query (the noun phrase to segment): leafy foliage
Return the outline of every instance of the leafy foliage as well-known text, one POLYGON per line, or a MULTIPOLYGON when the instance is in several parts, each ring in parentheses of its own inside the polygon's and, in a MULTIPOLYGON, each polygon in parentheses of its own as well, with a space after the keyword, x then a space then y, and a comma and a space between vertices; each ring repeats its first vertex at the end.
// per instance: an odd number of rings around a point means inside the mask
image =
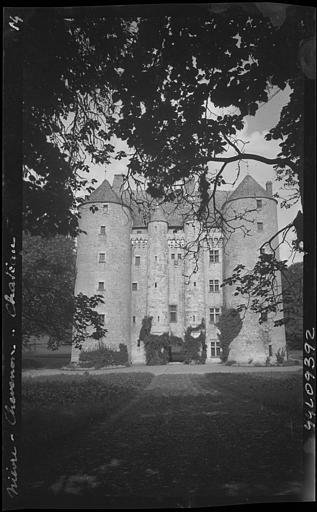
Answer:
POLYGON ((23 240, 22 293, 22 324, 23 340, 26 344, 32 336, 49 335, 48 347, 54 350, 62 343, 70 343, 75 342, 76 346, 80 345, 89 335, 96 339, 103 337, 107 331, 101 326, 101 321, 95 309, 103 300, 102 296, 96 296, 89 297, 83 294, 74 297, 75 264, 75 249, 73 240, 60 235, 50 238, 45 238, 24 233, 23 240))
POLYGON ((222 362, 226 362, 229 354, 229 350, 230 344, 236 337, 239 333, 242 327, 242 321, 239 313, 236 309, 230 308, 232 309, 223 308, 222 312, 218 321, 217 326, 220 332, 218 335, 222 351, 221 352, 221 358, 222 362))
POLYGON ((184 363, 187 364, 193 363, 200 364, 204 364, 206 360, 207 356, 207 346, 205 341, 206 339, 205 321, 202 319, 201 323, 195 327, 189 326, 186 331, 184 341, 184 348, 185 356, 184 363), (198 337, 191 336, 193 332, 200 332, 198 337))
POLYGON ((81 366, 85 367, 89 367, 100 368, 108 366, 128 365, 128 352, 127 347, 124 343, 119 345, 119 350, 115 350, 110 348, 106 346, 102 343, 99 343, 98 348, 93 350, 82 350, 79 357, 79 362, 81 366))
MULTIPOLYGON (((281 306, 283 302, 281 287, 278 282, 278 273, 283 272, 286 268, 286 261, 279 261, 273 254, 261 253, 257 262, 251 271, 245 271, 245 265, 240 264, 235 267, 231 276, 223 280, 222 286, 230 285, 231 286, 235 285, 235 290, 232 295, 241 296, 245 301, 238 306, 236 310, 241 311, 247 307, 260 315, 259 323, 261 323, 266 320, 269 313, 276 313, 281 310, 281 306)), ((279 325, 283 323, 283 319, 275 320, 275 325, 279 325)))
POLYGON ((286 338, 288 349, 301 349, 303 345, 303 263, 295 263, 287 268, 282 275, 284 313, 286 338))
POLYGON ((169 359, 169 349, 170 345, 168 332, 161 335, 148 334, 144 340, 144 344, 146 359, 146 364, 151 366, 156 365, 164 365, 168 363, 169 359))
MULTIPOLYGON (((303 173, 302 154, 303 113, 302 102, 305 75, 298 55, 314 35, 314 10, 300 6, 286 6, 281 24, 272 23, 270 16, 257 3, 251 6, 230 4, 219 10, 207 5, 195 5, 194 12, 188 8, 181 13, 171 7, 164 15, 142 16, 142 12, 125 19, 115 15, 92 18, 64 14, 62 9, 31 10, 27 16, 21 11, 17 29, 23 41, 24 57, 24 87, 23 112, 24 120, 25 226, 35 233, 74 233, 77 228, 75 191, 83 190, 88 181, 81 175, 89 169, 85 157, 96 163, 106 164, 115 152, 111 137, 115 136, 125 141, 132 151, 129 157, 129 176, 146 178, 149 192, 155 197, 168 197, 172 185, 192 175, 203 176, 210 161, 224 163, 246 159, 257 159, 257 155, 237 152, 232 161, 223 155, 229 143, 234 148, 234 137, 243 126, 245 116, 255 114, 261 104, 268 101, 272 90, 290 85, 293 91, 290 102, 283 111, 279 123, 269 131, 267 138, 283 139, 281 154, 277 159, 266 159, 267 163, 274 164, 278 173, 291 182, 301 181, 303 173), (233 107, 230 113, 216 114, 211 110, 215 107, 233 107)), ((218 178, 207 180, 202 195, 207 192, 207 182, 218 183, 218 178)), ((128 156, 121 149, 115 158, 128 156)))

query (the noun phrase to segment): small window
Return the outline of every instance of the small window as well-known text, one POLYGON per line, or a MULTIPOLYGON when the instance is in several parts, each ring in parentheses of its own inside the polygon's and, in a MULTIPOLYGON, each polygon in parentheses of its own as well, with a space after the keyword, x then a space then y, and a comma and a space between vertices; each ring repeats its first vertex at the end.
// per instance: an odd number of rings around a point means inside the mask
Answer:
POLYGON ((100 226, 100 235, 105 235, 106 233, 106 226, 100 226))
POLYGON ((194 314, 193 316, 193 322, 197 321, 196 320, 196 316, 194 314))
POLYGON ((261 232, 262 230, 263 232, 263 224, 262 222, 258 222, 257 225, 257 231, 261 232))
POLYGON ((158 316, 157 319, 158 322, 160 322, 160 316, 158 316))
POLYGON ((99 253, 99 263, 105 263, 105 253, 99 253))
POLYGON ((107 214, 109 210, 108 205, 103 205, 103 213, 106 214, 107 214))
POLYGON ((211 340, 211 358, 216 358, 220 357, 221 351, 221 349, 219 340, 211 340))
POLYGON ((193 283, 194 287, 196 287, 196 282, 193 283))
POLYGON ((155 256, 155 262, 159 261, 158 260, 158 258, 159 257, 155 256))
POLYGON ((157 282, 155 282, 155 288, 157 288, 157 282))
POLYGON ((175 258, 175 253, 172 253, 171 255, 171 259, 174 260, 175 258))
POLYGON ((217 249, 211 249, 209 253, 209 259, 210 263, 219 263, 219 250, 217 249))
POLYGON ((135 256, 135 266, 140 266, 140 256, 135 256))
POLYGON ((98 291, 104 291, 105 289, 105 285, 104 281, 100 281, 102 282, 98 282, 98 291))
POLYGON ((218 293, 219 291, 219 280, 209 280, 209 292, 212 293, 218 293))
POLYGON ((137 282, 133 282, 132 285, 132 291, 137 291, 138 287, 138 283, 137 282))
POLYGON ((137 323, 136 322, 136 318, 134 315, 132 318, 133 324, 137 323))
POLYGON ((213 324, 217 324, 219 320, 220 316, 220 308, 217 308, 213 307, 211 308, 210 309, 210 323, 213 324))
POLYGON ((178 254, 178 260, 181 260, 182 258, 182 256, 179 252, 178 254))
POLYGON ((171 305, 169 306, 170 318, 170 322, 172 323, 176 323, 177 321, 177 306, 175 305, 171 305))
POLYGON ((261 209, 262 207, 262 201, 261 199, 257 199, 256 201, 257 209, 261 209))
POLYGON ((105 325, 105 314, 100 314, 98 315, 101 325, 105 325))

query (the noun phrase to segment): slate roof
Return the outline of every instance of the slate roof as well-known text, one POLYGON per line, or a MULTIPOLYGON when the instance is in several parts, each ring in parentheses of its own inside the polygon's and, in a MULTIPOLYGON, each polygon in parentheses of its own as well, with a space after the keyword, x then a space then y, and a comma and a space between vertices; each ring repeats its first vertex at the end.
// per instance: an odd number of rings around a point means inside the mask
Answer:
POLYGON ((86 203, 92 203, 105 202, 122 204, 122 200, 114 191, 106 178, 99 187, 95 190, 92 193, 89 197, 85 202, 86 203))
POLYGON ((270 198, 271 197, 263 187, 250 175, 246 175, 245 177, 235 190, 230 194, 228 198, 228 202, 238 198, 251 197, 266 197, 270 198))
MULTIPOLYGON (((122 194, 117 194, 106 179, 102 183, 89 197, 85 202, 90 203, 107 202, 120 204, 124 204, 130 208, 132 215, 134 228, 146 228, 149 220, 167 221, 170 227, 182 227, 185 219, 190 211, 190 207, 186 201, 180 203, 172 202, 165 203, 157 207, 157 203, 149 195, 144 192, 136 192, 132 199, 127 191, 123 191, 122 194)), ((216 190, 215 200, 217 209, 221 210, 224 204, 238 198, 247 197, 271 197, 265 189, 255 181, 252 176, 247 175, 233 192, 216 190)), ((213 210, 213 201, 210 201, 210 215, 212 218, 213 210)), ((197 194, 197 204, 199 204, 199 198, 197 194)))
POLYGON ((152 211, 150 218, 150 222, 167 222, 167 219, 164 211, 162 207, 163 206, 157 205, 154 211, 152 211))

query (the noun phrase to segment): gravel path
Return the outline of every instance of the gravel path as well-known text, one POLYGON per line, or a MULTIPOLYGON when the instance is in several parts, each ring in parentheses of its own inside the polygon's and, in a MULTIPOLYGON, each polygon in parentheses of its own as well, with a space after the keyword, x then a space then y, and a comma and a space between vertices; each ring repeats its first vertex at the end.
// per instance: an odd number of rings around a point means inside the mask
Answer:
MULTIPOLYGON (((217 373, 257 373, 262 372, 266 373, 275 372, 283 372, 287 373, 298 372, 302 372, 302 365, 271 367, 233 366, 226 366, 219 363, 209 363, 202 365, 187 365, 180 363, 170 363, 167 365, 154 366, 140 365, 135 365, 128 367, 108 368, 97 370, 89 370, 88 374, 95 375, 100 375, 110 373, 149 372, 155 375, 168 374, 194 374, 217 373)), ((33 370, 23 370, 22 376, 29 377, 46 376, 64 374, 70 375, 75 374, 83 375, 88 371, 76 370, 50 369, 35 369, 33 370)))
POLYGON ((176 374, 158 374, 141 395, 108 420, 101 422, 76 436, 50 448, 34 465, 29 460, 25 477, 25 501, 34 507, 71 508, 140 508, 193 507, 254 502, 287 501, 296 500, 300 487, 299 479, 301 450, 301 425, 292 423, 285 413, 277 413, 249 398, 242 397, 217 385, 207 388, 201 385, 202 375, 176 374))

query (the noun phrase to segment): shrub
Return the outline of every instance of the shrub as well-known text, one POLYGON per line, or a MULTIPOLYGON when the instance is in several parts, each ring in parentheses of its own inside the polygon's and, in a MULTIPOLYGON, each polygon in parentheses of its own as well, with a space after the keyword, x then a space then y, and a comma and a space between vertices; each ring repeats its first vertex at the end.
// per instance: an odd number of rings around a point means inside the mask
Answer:
POLYGON ((93 367, 97 369, 106 366, 128 365, 128 352, 127 348, 125 344, 119 344, 119 350, 117 351, 110 348, 99 342, 98 348, 93 350, 87 351, 81 351, 79 358, 80 365, 89 368, 93 367))
POLYGON ((242 327, 242 321, 240 317, 239 313, 235 308, 228 309, 224 308, 217 324, 217 326, 220 332, 218 335, 221 347, 221 358, 222 362, 226 362, 228 358, 230 345, 233 340, 239 333, 242 327))
POLYGON ((203 318, 200 325, 196 327, 189 326, 186 331, 185 336, 184 346, 185 356, 184 363, 189 364, 192 362, 199 364, 204 364, 206 360, 207 354, 207 346, 205 341, 206 337, 205 328, 205 323, 203 318), (200 331, 199 337, 193 337, 191 332, 197 332, 200 331))
POLYGON ((279 348, 275 355, 276 357, 277 364, 283 364, 285 359, 286 352, 284 348, 279 348))
POLYGON ((169 360, 169 349, 170 345, 168 332, 161 335, 147 334, 144 340, 145 353, 146 357, 146 365, 162 365, 166 364, 169 360))

